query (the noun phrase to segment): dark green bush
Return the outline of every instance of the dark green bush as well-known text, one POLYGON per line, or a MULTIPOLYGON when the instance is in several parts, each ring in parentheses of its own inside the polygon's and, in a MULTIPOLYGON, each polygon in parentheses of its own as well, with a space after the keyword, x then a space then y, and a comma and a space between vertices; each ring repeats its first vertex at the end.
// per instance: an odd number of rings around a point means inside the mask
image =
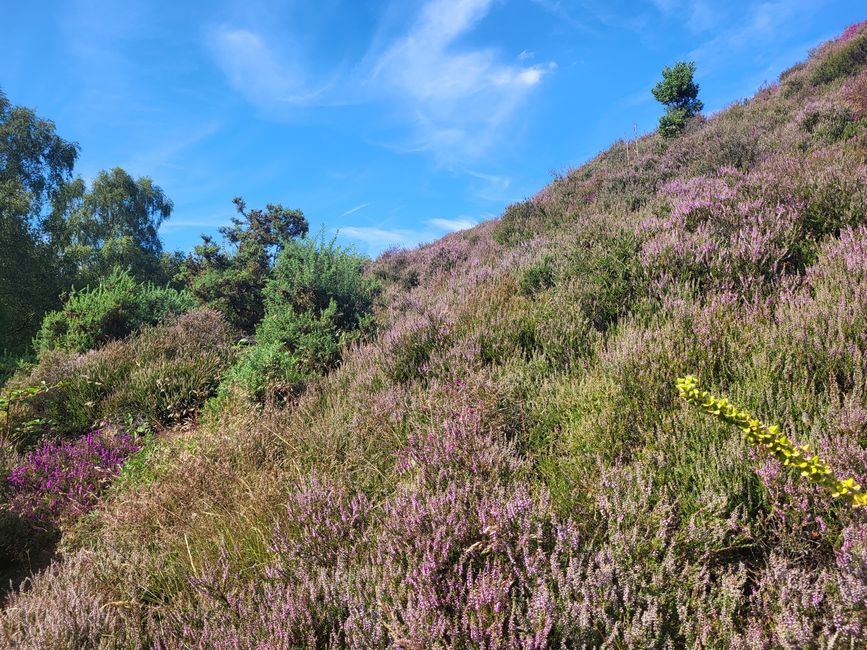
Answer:
POLYGON ((280 397, 299 393, 310 380, 336 364, 339 359, 341 346, 340 332, 335 323, 336 303, 332 301, 331 305, 317 316, 312 310, 298 313, 289 310, 267 313, 257 330, 257 343, 243 352, 238 362, 227 375, 226 384, 240 388, 251 397, 261 401, 269 394, 280 397))
POLYGON ((804 118, 802 125, 805 131, 812 135, 814 139, 821 143, 831 143, 851 137, 855 132, 854 128, 856 123, 852 114, 848 109, 842 106, 832 106, 809 112, 804 118))
POLYGON ((423 378, 427 367, 434 352, 445 347, 448 340, 448 336, 444 327, 437 319, 427 319, 415 323, 399 332, 393 332, 390 349, 384 369, 386 376, 393 382, 400 384, 406 384, 423 378))
POLYGON ((519 292, 523 295, 528 296, 551 287, 554 285, 554 271, 552 258, 549 256, 544 256, 541 260, 529 266, 522 271, 519 280, 519 292))
POLYGON ((62 309, 46 314, 39 332, 34 340, 34 348, 40 356, 49 350, 60 350, 70 352, 81 352, 98 347, 110 341, 124 338, 144 326, 162 322, 170 316, 185 313, 194 307, 194 300, 190 294, 135 281, 127 271, 117 268, 96 287, 72 292, 62 309))
POLYGON ((231 226, 220 227, 223 242, 218 244, 211 236, 203 235, 203 240, 183 262, 176 279, 190 290, 200 304, 222 312, 229 323, 247 333, 252 333, 264 315, 263 292, 276 258, 286 243, 297 237, 305 237, 308 231, 308 223, 300 210, 288 209, 279 204, 268 204, 265 210, 255 209, 248 210, 242 198, 234 198, 234 203, 240 217, 233 218, 231 226))
POLYGON ((630 310, 645 286, 639 261, 640 239, 629 227, 612 227, 611 223, 592 221, 585 225, 571 246, 564 251, 561 273, 558 283, 562 282, 564 292, 570 295, 570 300, 581 314, 597 330, 604 331, 630 310))

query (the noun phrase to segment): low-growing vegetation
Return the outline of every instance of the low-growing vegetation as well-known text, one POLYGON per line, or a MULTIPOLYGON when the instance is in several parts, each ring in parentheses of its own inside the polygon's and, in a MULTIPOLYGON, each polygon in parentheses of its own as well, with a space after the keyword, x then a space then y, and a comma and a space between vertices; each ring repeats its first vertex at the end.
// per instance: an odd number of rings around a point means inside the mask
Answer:
POLYGON ((115 328, 113 288, 76 293, 37 339, 38 358, 17 368, 6 386, 0 551, 18 568, 0 620, 0 645, 21 648, 397 648, 702 647, 761 648, 862 647, 867 634, 867 516, 862 485, 867 484, 867 138, 864 121, 867 23, 822 46, 769 87, 713 116, 692 115, 674 130, 616 144, 494 220, 413 250, 391 251, 372 262, 321 238, 307 238, 302 214, 279 207, 241 212, 224 248, 209 240, 182 264, 179 292, 151 303, 140 295, 161 291, 112 275, 148 313, 115 328))

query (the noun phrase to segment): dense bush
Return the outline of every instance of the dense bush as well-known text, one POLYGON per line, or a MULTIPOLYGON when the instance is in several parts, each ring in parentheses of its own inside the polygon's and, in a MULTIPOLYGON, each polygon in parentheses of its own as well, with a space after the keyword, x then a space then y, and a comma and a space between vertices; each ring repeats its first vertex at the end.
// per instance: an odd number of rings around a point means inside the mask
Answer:
POLYGON ((79 352, 97 348, 110 341, 124 338, 144 326, 158 324, 173 315, 177 316, 191 310, 196 302, 190 294, 170 288, 157 287, 149 283, 138 283, 127 271, 117 268, 96 287, 72 292, 61 310, 48 313, 43 320, 41 328, 34 341, 34 346, 39 355, 51 350, 79 352))
POLYGON ((187 286, 201 305, 221 312, 229 323, 247 333, 251 333, 264 315, 264 290, 276 257, 283 246, 294 238, 306 236, 308 229, 308 222, 300 210, 287 209, 280 205, 268 204, 265 210, 254 209, 248 210, 242 198, 235 198, 234 202, 239 216, 232 219, 232 225, 219 228, 223 241, 219 245, 211 236, 203 235, 203 240, 183 262, 177 280, 187 286))
POLYGON ((519 289, 522 295, 529 296, 549 288, 554 285, 555 279, 552 259, 548 256, 544 256, 543 258, 524 269, 521 273, 519 280, 519 289))
POLYGON ((277 258, 272 277, 265 288, 265 315, 256 329, 255 345, 243 351, 237 364, 226 377, 224 392, 234 385, 253 397, 261 401, 269 390, 279 398, 299 393, 309 380, 333 367, 339 360, 342 346, 365 331, 371 324, 369 316, 378 283, 364 273, 368 259, 321 237, 286 241, 277 258))
POLYGON ((364 274, 369 260, 350 249, 338 246, 334 240, 325 242, 323 234, 318 237, 289 241, 277 257, 272 278, 265 289, 266 307, 269 311, 290 310, 299 313, 310 311, 318 315, 330 308, 332 301, 336 304, 334 323, 342 330, 357 329, 371 310, 377 284, 364 274))
POLYGON ((867 30, 862 22, 860 25, 852 25, 855 29, 847 33, 836 42, 825 46, 831 49, 820 60, 811 72, 810 81, 814 84, 825 84, 844 76, 848 76, 853 74, 867 63, 867 30))
POLYGON ((503 245, 514 245, 532 238, 543 231, 545 224, 545 209, 535 200, 525 200, 521 202, 509 205, 500 219, 493 233, 494 240, 503 245))

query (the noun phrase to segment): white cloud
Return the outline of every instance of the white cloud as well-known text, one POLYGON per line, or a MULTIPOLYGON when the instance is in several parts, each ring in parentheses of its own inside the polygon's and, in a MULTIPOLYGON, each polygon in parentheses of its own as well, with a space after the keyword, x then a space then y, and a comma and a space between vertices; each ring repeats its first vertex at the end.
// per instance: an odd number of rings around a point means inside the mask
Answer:
POLYGON ((455 41, 471 32, 490 10, 494 0, 430 0, 422 9, 416 21, 406 34, 392 43, 378 59, 371 80, 399 99, 403 117, 411 121, 414 131, 412 149, 433 151, 444 162, 453 162, 458 158, 482 156, 501 136, 504 128, 531 91, 554 66, 549 65, 515 66, 500 62, 497 54, 493 49, 459 47, 455 41))
POLYGON ((476 221, 466 218, 448 219, 438 218, 434 218, 427 221, 427 223, 437 228, 450 232, 469 229, 477 225, 476 221))
POLYGON ((345 226, 336 230, 340 235, 363 242, 376 249, 381 250, 390 246, 411 246, 416 244, 421 240, 416 236, 419 234, 414 231, 403 229, 398 229, 390 230, 374 227, 352 226, 345 226))
POLYGON ((249 30, 221 27, 209 32, 209 44, 214 57, 232 87, 252 103, 260 105, 288 104, 301 105, 314 103, 325 88, 313 88, 308 85, 301 62, 279 52, 268 44, 259 34, 249 30))

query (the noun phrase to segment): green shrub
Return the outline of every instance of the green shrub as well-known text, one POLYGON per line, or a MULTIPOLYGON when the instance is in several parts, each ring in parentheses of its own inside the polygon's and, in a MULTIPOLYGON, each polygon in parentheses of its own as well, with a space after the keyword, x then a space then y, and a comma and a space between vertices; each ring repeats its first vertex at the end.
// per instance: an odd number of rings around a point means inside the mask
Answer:
POLYGON ((350 249, 337 246, 334 240, 327 242, 321 237, 317 238, 287 241, 279 254, 271 278, 266 286, 265 316, 256 329, 256 344, 242 353, 238 363, 227 376, 221 391, 225 393, 232 387, 237 387, 254 399, 261 400, 270 394, 281 399, 300 392, 309 380, 335 366, 339 361, 341 348, 346 341, 359 335, 369 327, 371 322, 369 315, 378 287, 377 281, 365 274, 367 259, 350 249))
POLYGON ((843 106, 833 105, 808 112, 802 122, 802 126, 806 132, 812 135, 813 139, 821 143, 831 143, 850 138, 858 131, 859 123, 850 110, 843 106))
POLYGON ((0 386, 2 386, 9 378, 13 376, 16 371, 23 367, 28 363, 28 359, 20 357, 18 355, 0 351, 0 386))
POLYGON ((562 255, 559 283, 564 284, 562 291, 570 295, 570 301, 596 330, 604 331, 617 321, 621 315, 627 313, 635 301, 645 290, 639 261, 640 239, 629 227, 593 220, 586 223, 573 242, 565 246, 562 255))
POLYGON ((369 260, 352 249, 338 246, 335 239, 326 242, 321 234, 317 237, 288 241, 277 258, 272 277, 265 290, 266 310, 272 313, 281 309, 291 309, 298 313, 312 310, 317 315, 328 309, 332 301, 337 304, 334 319, 336 326, 345 332, 357 327, 372 307, 379 283, 364 273, 369 260))
POLYGON ((528 296, 549 288, 554 285, 554 270, 551 256, 544 256, 541 260, 529 266, 522 271, 519 280, 519 291, 521 295, 528 296))
POLYGON ((835 49, 821 57, 812 72, 809 81, 815 86, 828 83, 841 77, 853 75, 863 66, 867 63, 867 29, 858 35, 841 44, 837 45, 835 49))
POLYGON ((514 245, 531 239, 544 230, 546 216, 544 208, 536 202, 528 199, 508 206, 499 221, 494 228, 492 235, 495 241, 503 245, 514 245))
POLYGON ((331 305, 317 317, 311 310, 299 314, 292 311, 281 311, 267 314, 257 330, 257 343, 243 352, 238 362, 227 375, 226 384, 239 387, 256 400, 264 399, 267 393, 280 397, 299 393, 309 380, 336 364, 339 359, 340 347, 340 333, 335 323, 336 303, 332 301, 331 305))
POLYGON ((440 319, 435 317, 421 318, 397 330, 392 330, 388 336, 389 340, 387 344, 389 349, 384 368, 385 375, 391 381, 398 384, 406 384, 423 378, 427 371, 432 355, 437 351, 445 348, 450 339, 448 325, 440 319))
POLYGON ((96 287, 72 292, 61 310, 50 312, 44 317, 41 328, 34 341, 34 347, 39 355, 49 350, 61 350, 71 352, 81 352, 98 347, 110 341, 126 337, 143 326, 157 324, 172 315, 178 315, 191 310, 195 302, 190 294, 169 288, 161 288, 148 283, 137 283, 127 271, 117 268, 96 287))

